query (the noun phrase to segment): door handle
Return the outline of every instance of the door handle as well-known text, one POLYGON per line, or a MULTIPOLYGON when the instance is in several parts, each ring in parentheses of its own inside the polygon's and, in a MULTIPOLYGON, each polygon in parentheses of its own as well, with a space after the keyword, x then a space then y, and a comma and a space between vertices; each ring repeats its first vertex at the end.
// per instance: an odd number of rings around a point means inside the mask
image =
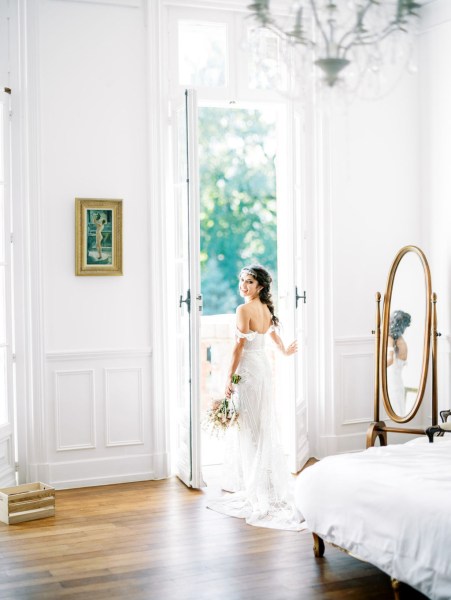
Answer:
POLYGON ((186 303, 188 312, 190 312, 191 304, 190 290, 188 289, 186 294, 186 298, 184 299, 183 300, 183 295, 180 295, 179 301, 179 305, 180 309, 182 307, 182 303, 186 303))
POLYGON ((298 306, 298 302, 300 299, 304 299, 303 300, 304 305, 306 302, 306 292, 304 289, 303 295, 299 295, 298 292, 298 288, 296 285, 295 290, 295 303, 296 309, 298 306))

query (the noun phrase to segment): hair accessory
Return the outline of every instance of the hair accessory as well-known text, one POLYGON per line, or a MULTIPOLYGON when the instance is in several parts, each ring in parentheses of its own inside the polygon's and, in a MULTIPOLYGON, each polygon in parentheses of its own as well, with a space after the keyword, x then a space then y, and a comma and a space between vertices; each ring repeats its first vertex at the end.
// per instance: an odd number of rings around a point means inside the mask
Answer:
POLYGON ((248 273, 255 278, 257 278, 257 274, 253 269, 249 268, 243 268, 242 271, 244 271, 248 273))

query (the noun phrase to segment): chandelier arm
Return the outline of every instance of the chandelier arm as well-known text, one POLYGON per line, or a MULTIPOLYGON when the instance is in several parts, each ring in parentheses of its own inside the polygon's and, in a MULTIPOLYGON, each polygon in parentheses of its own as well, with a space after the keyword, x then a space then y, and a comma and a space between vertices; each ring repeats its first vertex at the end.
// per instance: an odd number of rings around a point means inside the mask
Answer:
POLYGON ((381 41, 385 39, 388 36, 396 31, 406 31, 401 28, 401 27, 393 25, 391 28, 388 28, 383 31, 376 39, 365 42, 365 45, 374 43, 377 41, 381 41))
POLYGON ((282 29, 273 21, 272 23, 269 23, 263 26, 266 29, 273 32, 280 38, 287 41, 291 44, 301 44, 307 46, 315 46, 315 44, 312 40, 308 39, 293 38, 282 29))
POLYGON ((344 57, 349 49, 354 46, 361 46, 372 45, 383 40, 392 33, 397 30, 402 30, 400 27, 392 25, 385 29, 382 33, 378 34, 374 34, 370 37, 357 39, 352 41, 348 46, 344 47, 344 57))
POLYGON ((347 37, 354 34, 358 31, 359 25, 363 25, 363 19, 373 3, 372 0, 368 0, 367 5, 357 14, 355 26, 350 30, 344 33, 342 37, 339 41, 337 45, 340 48, 345 48, 344 43, 347 37))
POLYGON ((310 2, 312 10, 316 24, 322 35, 326 44, 327 54, 329 54, 329 41, 323 27, 318 15, 315 2, 314 0, 310 0, 310 2))

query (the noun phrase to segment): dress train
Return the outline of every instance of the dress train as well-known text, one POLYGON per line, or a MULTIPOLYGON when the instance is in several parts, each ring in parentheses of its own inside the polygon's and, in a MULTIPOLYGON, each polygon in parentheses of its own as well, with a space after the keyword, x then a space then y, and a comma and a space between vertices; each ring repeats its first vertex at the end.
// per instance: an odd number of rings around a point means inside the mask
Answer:
POLYGON ((235 387, 234 402, 239 413, 238 424, 231 427, 226 433, 222 488, 228 491, 222 496, 208 503, 208 508, 226 515, 245 519, 248 524, 263 527, 299 531, 306 528, 303 517, 295 506, 293 489, 294 481, 288 470, 281 440, 272 390, 271 367, 264 348, 265 334, 254 332, 245 335, 237 330, 237 336, 247 338, 237 372, 241 377, 240 382, 235 387))

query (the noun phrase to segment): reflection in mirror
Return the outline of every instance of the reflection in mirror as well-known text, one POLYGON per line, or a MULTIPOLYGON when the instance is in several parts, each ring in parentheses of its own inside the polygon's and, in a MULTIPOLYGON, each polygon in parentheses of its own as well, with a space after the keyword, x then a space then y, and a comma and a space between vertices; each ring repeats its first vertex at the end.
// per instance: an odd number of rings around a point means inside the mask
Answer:
POLYGON ((403 335, 407 327, 409 327, 411 320, 411 316, 407 313, 401 310, 396 310, 390 316, 389 333, 387 347, 387 383, 390 400, 392 407, 396 414, 401 415, 406 414, 406 398, 407 394, 403 376, 403 370, 406 365, 408 356, 408 345, 403 335))
POLYGON ((419 390, 422 371, 425 329, 427 294, 424 269, 420 256, 413 252, 407 252, 399 262, 394 279, 390 303, 390 317, 387 341, 387 388, 389 400, 394 413, 400 417, 405 417, 413 409, 419 390))
POLYGON ((426 385, 430 382, 430 418, 433 424, 437 424, 437 335, 437 315, 436 310, 437 296, 432 291, 431 275, 426 257, 420 248, 411 244, 400 249, 393 261, 389 272, 383 304, 382 319, 380 309, 381 293, 376 293, 375 362, 374 401, 374 418, 367 431, 366 442, 367 448, 375 445, 378 440, 381 445, 387 445, 387 433, 403 433, 420 435, 428 432, 420 426, 402 427, 416 417, 424 399, 426 385), (390 419, 395 425, 386 424, 384 418, 390 419), (381 394, 385 417, 381 412, 381 394), (428 380, 429 364, 431 368, 431 375, 428 380))

